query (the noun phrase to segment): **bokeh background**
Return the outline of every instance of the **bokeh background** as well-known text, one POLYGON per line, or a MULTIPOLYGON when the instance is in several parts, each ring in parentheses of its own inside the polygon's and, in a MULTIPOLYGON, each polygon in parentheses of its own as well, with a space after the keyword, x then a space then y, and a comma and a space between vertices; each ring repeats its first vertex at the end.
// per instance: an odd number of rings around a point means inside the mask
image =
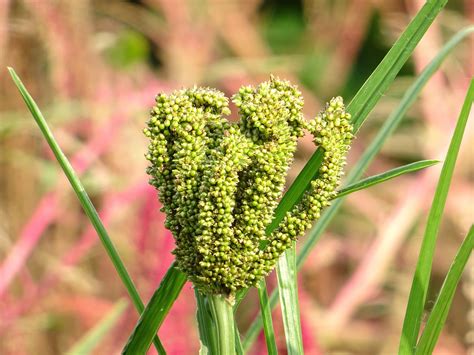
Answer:
MULTIPOLYGON (((147 142, 141 132, 157 93, 196 84, 217 87, 230 96, 243 84, 253 84, 268 79, 270 72, 298 84, 305 98, 305 115, 311 119, 331 96, 342 95, 348 103, 422 4, 422 0, 296 0, 292 1, 262 0, 0 0, 0 354, 63 354, 112 311, 122 310, 96 348, 94 354, 118 354, 137 320, 123 288, 95 234, 6 71, 6 65, 14 67, 40 105, 57 138, 80 175, 145 300, 151 295, 172 260, 173 238, 164 228, 155 192, 147 184, 145 153, 147 142)), ((407 176, 352 195, 315 248, 300 273, 300 297, 306 354, 395 354, 411 281, 439 169, 435 168, 407 176)), ((473 69, 472 37, 458 46, 429 84, 368 171, 367 175, 420 159, 443 158, 473 69)), ((348 168, 354 163, 415 77, 455 32, 474 21, 474 5, 470 0, 450 1, 365 124, 351 150, 348 168)), ((473 120, 467 129, 449 197, 435 257, 430 300, 435 296, 458 246, 474 218, 473 120)), ((474 274, 472 262, 463 277, 435 354, 474 354, 473 321, 474 274)), ((195 306, 191 284, 187 284, 159 333, 169 354, 197 354, 199 344, 194 316, 195 306)), ((315 149, 310 138, 303 139, 287 181, 292 180, 315 149)), ((239 325, 243 334, 259 308, 255 293, 240 308, 239 325)), ((278 341, 284 343, 279 311, 274 312, 278 341)), ((265 354, 262 335, 252 350, 254 354, 265 354)))

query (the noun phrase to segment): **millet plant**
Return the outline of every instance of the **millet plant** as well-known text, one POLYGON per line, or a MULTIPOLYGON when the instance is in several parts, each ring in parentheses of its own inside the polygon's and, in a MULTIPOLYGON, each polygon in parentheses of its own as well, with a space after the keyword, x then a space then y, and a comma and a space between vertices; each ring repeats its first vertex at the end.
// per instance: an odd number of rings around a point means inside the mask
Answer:
MULTIPOLYGON (((353 99, 345 106, 341 97, 332 98, 314 119, 307 120, 302 116, 303 99, 298 89, 287 81, 275 77, 255 87, 245 85, 231 98, 239 111, 240 121, 231 123, 226 117, 230 114, 229 101, 224 94, 214 89, 197 87, 158 94, 144 132, 149 140, 146 156, 151 184, 157 189, 166 217, 165 224, 176 240, 175 260, 145 308, 129 275, 86 192, 50 131, 39 109, 13 70, 9 69, 23 97, 70 182, 107 251, 141 318, 123 349, 123 354, 145 354, 152 342, 160 354, 167 353, 156 333, 187 280, 193 282, 198 307, 197 314, 202 354, 242 354, 247 352, 263 325, 268 354, 277 354, 271 311, 280 299, 288 355, 304 353, 300 324, 296 276, 298 269, 340 206, 344 196, 397 176, 433 165, 438 161, 416 162, 361 180, 363 172, 398 124, 425 84, 454 46, 474 30, 472 26, 460 32, 450 41, 417 78, 345 179, 345 188, 339 188, 348 150, 355 134, 391 83, 446 1, 431 0, 426 3, 353 99), (285 176, 296 149, 297 139, 306 133, 313 135, 317 150, 284 195, 285 176), (235 311, 251 286, 258 288, 261 312, 242 339, 234 318, 235 311), (276 267, 279 288, 268 297, 264 278, 276 267), (311 227, 297 257, 295 245, 297 239, 311 227)), ((474 82, 471 83, 445 159, 429 216, 405 316, 398 354, 428 354, 432 352, 442 328, 458 282, 474 245, 474 228, 470 229, 451 267, 424 328, 420 333, 436 239, 458 151, 474 97, 474 82)))

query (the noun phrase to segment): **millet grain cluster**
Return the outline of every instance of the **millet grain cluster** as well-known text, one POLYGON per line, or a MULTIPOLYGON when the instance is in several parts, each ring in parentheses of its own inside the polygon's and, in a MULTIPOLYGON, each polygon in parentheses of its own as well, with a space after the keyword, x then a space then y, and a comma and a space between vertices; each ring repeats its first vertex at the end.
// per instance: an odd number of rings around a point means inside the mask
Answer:
POLYGON ((150 140, 146 158, 152 163, 146 172, 151 176, 150 183, 157 189, 166 215, 166 226, 174 235, 176 242, 175 256, 178 266, 203 293, 230 295, 240 289, 252 286, 273 269, 279 256, 319 217, 321 209, 328 205, 338 186, 352 137, 349 113, 345 113, 342 98, 334 98, 314 120, 307 122, 302 115, 303 100, 299 91, 288 82, 273 78, 257 87, 242 87, 233 98, 241 118, 239 123, 231 123, 224 117, 230 114, 227 98, 219 91, 207 88, 195 88, 176 91, 169 95, 159 94, 144 133, 150 140), (313 134, 315 143, 324 150, 324 158, 318 173, 301 200, 270 235, 265 234, 266 228, 271 221, 284 187, 286 174, 296 149, 297 139, 303 135, 306 129, 313 134), (261 250, 262 241, 267 245, 261 250))

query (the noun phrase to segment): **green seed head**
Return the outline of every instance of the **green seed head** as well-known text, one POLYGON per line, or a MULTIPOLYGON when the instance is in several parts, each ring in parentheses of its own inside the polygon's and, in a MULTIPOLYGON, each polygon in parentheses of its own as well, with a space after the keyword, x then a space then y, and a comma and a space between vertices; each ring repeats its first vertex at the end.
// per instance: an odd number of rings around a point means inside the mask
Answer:
POLYGON ((350 116, 345 112, 341 97, 332 99, 323 112, 310 122, 305 121, 301 113, 303 102, 300 92, 288 82, 273 78, 255 87, 242 87, 232 100, 238 108, 241 119, 239 123, 230 123, 223 117, 229 114, 228 100, 221 92, 207 88, 197 88, 175 91, 169 95, 159 94, 144 133, 149 139, 148 151, 145 156, 151 162, 147 170, 151 178, 150 183, 157 188, 167 217, 165 225, 173 234, 176 241, 175 254, 178 266, 203 293, 229 294, 254 285, 273 268, 279 256, 318 217, 322 208, 328 204, 339 182, 347 151, 352 138, 350 116), (286 173, 293 158, 298 137, 302 136, 306 128, 315 136, 314 141, 326 152, 319 173, 302 199, 286 216, 277 229, 269 236, 264 232, 271 220, 284 186, 286 173), (264 241, 270 242, 264 250, 259 249, 264 241))

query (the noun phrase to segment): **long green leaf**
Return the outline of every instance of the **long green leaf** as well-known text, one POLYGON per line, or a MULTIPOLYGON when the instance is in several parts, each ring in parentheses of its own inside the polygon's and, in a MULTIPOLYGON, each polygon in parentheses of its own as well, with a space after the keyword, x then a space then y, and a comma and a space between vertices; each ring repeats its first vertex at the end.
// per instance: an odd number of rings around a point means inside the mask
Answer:
MULTIPOLYGON (((355 182, 362 177, 364 172, 378 153, 387 139, 391 136, 427 82, 438 69, 444 60, 461 41, 474 31, 474 26, 469 26, 456 34, 447 42, 435 57, 420 74, 404 95, 400 103, 397 107, 389 116, 382 126, 377 134, 349 174, 345 182, 347 186, 355 182)), ((300 269, 304 262, 324 231, 341 207, 345 196, 334 201, 332 205, 325 211, 315 225, 308 233, 297 257, 297 268, 300 269)), ((249 328, 242 342, 244 350, 248 350, 255 340, 262 326, 262 320, 260 312, 249 328)), ((278 301, 278 288, 270 296, 270 307, 274 308, 278 301)), ((241 297, 247 294, 243 291, 241 297)))
MULTIPOLYGON (((245 352, 249 352, 250 348, 256 339, 263 325, 262 312, 261 314, 261 310, 256 316, 247 331, 242 341, 242 345, 245 352)), ((269 298, 269 305, 270 309, 275 308, 278 303, 279 297, 279 291, 277 287, 271 294, 269 298)))
POLYGON ((437 160, 424 160, 412 163, 392 169, 388 171, 366 178, 348 186, 340 190, 334 198, 334 199, 342 197, 357 191, 359 191, 389 180, 407 173, 413 172, 432 166, 440 162, 437 160))
POLYGON ((416 348, 415 355, 431 354, 435 346, 446 320, 457 286, 474 247, 474 225, 472 225, 466 237, 456 255, 443 284, 416 348))
POLYGON ((458 120, 451 141, 443 166, 430 210, 426 227, 419 255, 406 310, 399 350, 399 354, 413 354, 417 342, 428 289, 436 241, 455 165, 464 132, 474 98, 474 78, 470 85, 458 120))
POLYGON ((367 80, 348 106, 347 110, 351 113, 355 130, 358 130, 365 120, 370 112, 392 82, 434 20, 447 3, 447 0, 428 0, 416 15, 376 69, 367 80))
POLYGON ((258 290, 260 302, 260 308, 262 313, 263 319, 263 325, 268 355, 275 355, 278 353, 272 319, 271 308, 270 306, 267 292, 265 279, 263 278, 260 282, 257 288, 258 290))
MULTIPOLYGON (((40 129, 44 137, 54 154, 63 171, 70 183, 82 207, 96 231, 119 276, 127 290, 132 302, 140 315, 144 309, 144 305, 132 280, 118 252, 108 234, 98 214, 81 182, 67 158, 62 151, 39 108, 12 67, 7 68, 23 99, 40 129)), ((163 353, 163 349, 159 339, 155 336, 155 346, 160 353, 163 353)))
POLYGON ((152 340, 182 289, 186 281, 186 276, 176 268, 174 262, 165 275, 159 286, 151 298, 141 316, 123 351, 123 354, 145 354, 151 344, 152 340))
POLYGON ((244 352, 239 331, 237 322, 235 321, 234 327, 235 349, 236 355, 244 355, 244 352))
POLYGON ((308 187, 310 182, 315 176, 315 174, 318 170, 322 162, 323 157, 323 153, 322 149, 318 148, 295 179, 292 185, 288 189, 282 198, 279 204, 275 210, 273 219, 267 228, 267 234, 270 235, 278 226, 288 211, 290 211, 293 206, 297 204, 308 187))
POLYGON ((127 306, 128 302, 124 299, 118 301, 110 311, 105 315, 103 319, 91 329, 70 348, 65 354, 72 355, 78 355, 76 354, 86 355, 91 354, 95 347, 99 345, 102 340, 115 325, 116 325, 127 306))
POLYGON ((303 348, 299 306, 297 286, 296 255, 296 243, 294 242, 292 247, 283 254, 278 261, 277 272, 278 284, 285 335, 286 339, 287 351, 289 355, 298 355, 304 353, 303 348))

